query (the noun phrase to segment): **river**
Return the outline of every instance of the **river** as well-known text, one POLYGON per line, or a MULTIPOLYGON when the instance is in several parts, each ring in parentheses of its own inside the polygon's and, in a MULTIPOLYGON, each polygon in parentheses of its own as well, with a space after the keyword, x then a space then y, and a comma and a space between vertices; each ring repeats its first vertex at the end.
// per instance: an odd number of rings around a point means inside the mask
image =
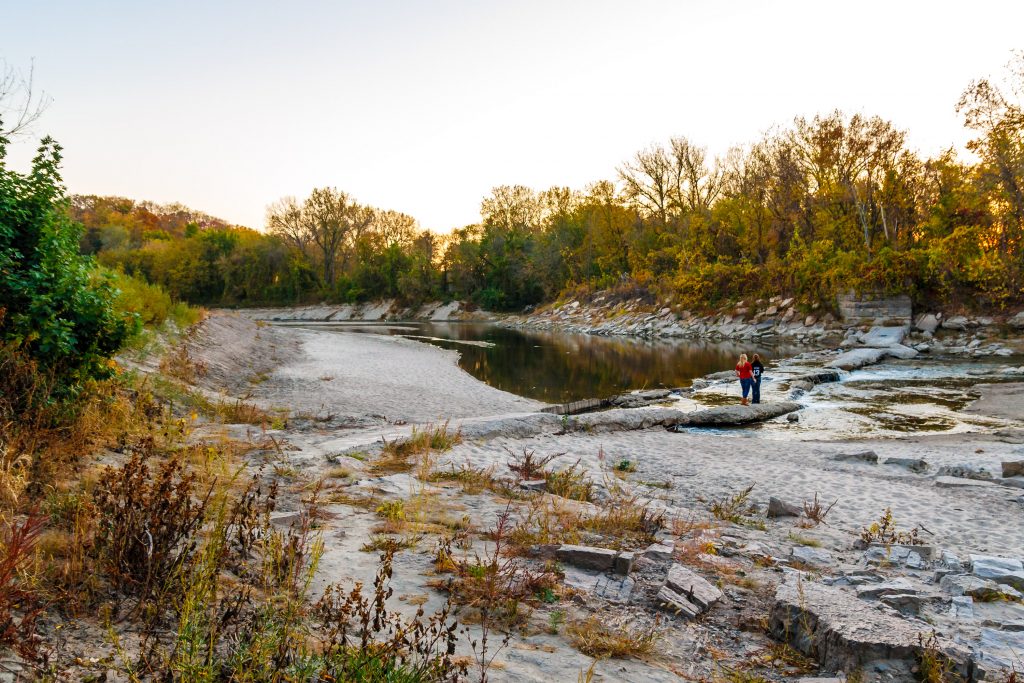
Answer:
POLYGON ((414 323, 393 324, 325 323, 304 326, 320 330, 397 335, 458 351, 460 367, 488 385, 514 394, 550 403, 558 403, 590 398, 604 398, 636 389, 687 387, 693 378, 733 368, 740 353, 760 353, 765 362, 797 353, 802 349, 791 344, 778 346, 742 345, 732 342, 713 343, 689 340, 659 341, 630 338, 518 330, 485 323, 414 323))

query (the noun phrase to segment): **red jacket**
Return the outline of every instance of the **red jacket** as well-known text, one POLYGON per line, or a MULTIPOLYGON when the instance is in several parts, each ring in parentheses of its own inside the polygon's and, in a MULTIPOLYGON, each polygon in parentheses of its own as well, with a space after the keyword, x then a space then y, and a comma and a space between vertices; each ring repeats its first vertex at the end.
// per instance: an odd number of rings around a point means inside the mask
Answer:
POLYGON ((735 369, 738 374, 740 379, 752 379, 753 375, 752 367, 751 363, 747 362, 745 363, 736 365, 735 369))

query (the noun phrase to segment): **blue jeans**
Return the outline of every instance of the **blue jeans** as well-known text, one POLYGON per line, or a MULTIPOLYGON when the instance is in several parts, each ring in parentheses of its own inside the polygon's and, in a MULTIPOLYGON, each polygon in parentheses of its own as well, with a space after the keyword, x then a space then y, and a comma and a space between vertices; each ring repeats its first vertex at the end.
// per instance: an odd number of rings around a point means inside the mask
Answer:
POLYGON ((747 398, 749 394, 753 384, 753 380, 750 378, 741 378, 740 380, 743 400, 747 398))
POLYGON ((752 403, 756 404, 760 403, 760 394, 761 378, 757 377, 752 380, 752 403))

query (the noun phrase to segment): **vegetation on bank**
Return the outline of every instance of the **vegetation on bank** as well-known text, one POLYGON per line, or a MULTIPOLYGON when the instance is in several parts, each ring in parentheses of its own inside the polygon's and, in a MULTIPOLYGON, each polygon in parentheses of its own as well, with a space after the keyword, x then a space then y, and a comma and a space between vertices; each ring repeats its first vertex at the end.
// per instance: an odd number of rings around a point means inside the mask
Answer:
POLYGON ((285 198, 268 207, 266 234, 234 226, 179 206, 159 206, 118 198, 76 197, 71 215, 86 226, 81 247, 104 264, 161 285, 176 298, 197 304, 257 305, 394 298, 406 303, 457 297, 494 310, 513 310, 551 300, 567 290, 584 292, 625 285, 650 297, 702 312, 736 300, 784 295, 827 305, 846 290, 910 294, 919 304, 945 303, 995 311, 1024 303, 1024 108, 1011 98, 1024 84, 1024 56, 1018 54, 1005 87, 984 79, 969 84, 956 108, 975 137, 969 146, 976 158, 968 162, 951 150, 926 159, 907 146, 906 133, 879 117, 834 113, 795 120, 720 158, 710 159, 703 148, 682 136, 640 151, 618 169, 618 177, 575 189, 557 186, 540 192, 523 186, 498 186, 481 202, 481 222, 443 234, 420 230, 413 217, 362 205, 336 188, 317 188, 305 199, 285 198))

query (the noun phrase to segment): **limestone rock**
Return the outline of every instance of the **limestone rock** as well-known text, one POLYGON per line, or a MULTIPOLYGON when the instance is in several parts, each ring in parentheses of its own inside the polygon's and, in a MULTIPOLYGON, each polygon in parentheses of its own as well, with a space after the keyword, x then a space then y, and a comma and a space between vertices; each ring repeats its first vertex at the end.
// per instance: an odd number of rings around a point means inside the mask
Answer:
MULTIPOLYGON (((772 635, 805 654, 815 656, 822 667, 828 670, 850 670, 878 660, 889 660, 915 663, 920 652, 920 625, 898 616, 891 610, 870 609, 855 596, 841 589, 810 582, 789 579, 778 587, 769 620, 769 628, 772 635)), ((949 643, 942 640, 939 645, 962 666, 966 658, 949 643)))
POLYGON ((723 596, 722 592, 698 574, 680 564, 676 563, 670 567, 665 586, 674 592, 684 597, 701 611, 706 611, 711 605, 720 600, 723 596))
POLYGON ((910 458, 892 457, 886 459, 883 464, 903 467, 912 472, 917 473, 924 473, 928 471, 929 467, 927 461, 917 458, 910 458))
POLYGON ((663 542, 651 544, 643 553, 644 557, 655 560, 663 561, 672 559, 674 552, 674 542, 670 539, 663 542))
POLYGON ((978 488, 995 486, 992 482, 988 481, 947 476, 940 476, 935 479, 935 486, 945 488, 969 488, 973 487, 978 488))
MULTIPOLYGON (((1024 650, 1024 633, 1003 631, 989 628, 981 628, 979 651, 975 657, 976 667, 986 672, 998 670, 1009 671, 1019 667, 1021 654, 1024 650)), ((985 680, 991 680, 986 676, 985 680)))
POLYGON ((971 571, 975 576, 985 579, 989 579, 997 583, 1009 585, 1019 590, 1024 590, 1024 564, 1020 559, 978 555, 971 554, 970 557, 971 571))
POLYGON ((675 427, 696 426, 735 426, 760 422, 787 414, 799 409, 800 405, 794 402, 772 402, 745 406, 740 405, 728 406, 722 406, 685 413, 675 421, 675 427))
POLYGON ((841 354, 827 364, 828 367, 846 370, 852 370, 877 363, 885 357, 886 353, 886 349, 872 348, 865 348, 861 349, 855 349, 841 354))
POLYGON ((697 606, 690 602, 683 596, 678 594, 666 585, 661 587, 656 597, 659 607, 677 615, 692 619, 699 615, 701 612, 697 606))
POLYGON ((797 561, 804 564, 816 567, 822 567, 830 565, 834 562, 832 555, 827 550, 799 545, 791 549, 790 557, 791 561, 797 561))
POLYGON ((868 564, 905 566, 914 569, 924 568, 927 561, 931 560, 935 554, 935 548, 931 546, 919 545, 909 545, 872 543, 865 554, 865 558, 868 564))
POLYGON ((994 476, 986 468, 967 463, 963 463, 965 464, 941 466, 937 472, 937 476, 944 476, 955 477, 978 480, 991 480, 994 476))
POLYGON ((1008 319, 1007 323, 1012 327, 1019 329, 1024 329, 1024 311, 1021 311, 1008 319))
POLYGON ((841 462, 861 462, 871 464, 878 464, 878 454, 871 450, 857 452, 837 454, 832 457, 833 460, 841 462))
POLYGON ((568 564, 588 569, 606 571, 612 568, 618 553, 610 549, 576 545, 562 545, 556 552, 557 559, 568 564))
POLYGON ((942 321, 941 326, 943 329, 958 330, 966 330, 968 325, 968 320, 963 316, 956 316, 949 318, 942 321))
POLYGON ((1018 460, 1016 461, 1005 461, 1001 463, 1002 473, 1002 477, 1007 478, 1017 476, 1024 476, 1024 460, 1018 460))
POLYGON ((787 503, 775 497, 771 497, 768 504, 766 516, 770 518, 789 517, 799 517, 802 513, 802 509, 797 506, 787 503))
POLYGON ((900 344, 896 344, 891 346, 886 347, 885 350, 887 356, 903 360, 909 360, 917 357, 919 353, 916 349, 900 344))
POLYGON ((866 346, 876 348, 885 348, 903 343, 906 333, 905 328, 901 327, 872 327, 864 336, 862 342, 866 346))
POLYGON ((869 598, 878 598, 889 595, 897 594, 918 593, 917 589, 908 581, 901 577, 890 581, 869 585, 864 585, 857 588, 857 597, 864 599, 869 598))
POLYGON ((939 326, 939 321, 934 314, 923 314, 918 317, 915 323, 915 327, 920 331, 933 333, 939 326))

